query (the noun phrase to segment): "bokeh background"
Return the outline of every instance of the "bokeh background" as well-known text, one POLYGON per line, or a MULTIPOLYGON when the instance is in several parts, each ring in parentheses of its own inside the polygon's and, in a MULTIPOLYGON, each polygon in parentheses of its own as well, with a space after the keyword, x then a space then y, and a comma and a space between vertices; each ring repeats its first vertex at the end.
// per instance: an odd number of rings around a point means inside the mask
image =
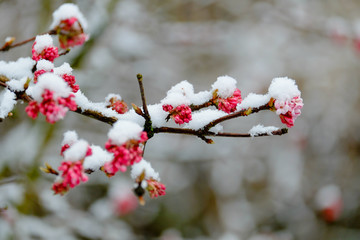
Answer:
MULTIPOLYGON (((301 91, 305 106, 295 125, 286 135, 251 139, 216 138, 214 145, 207 145, 199 139, 189 136, 159 134, 148 142, 144 156, 160 174, 162 182, 167 186, 167 195, 153 200, 148 198, 145 206, 136 206, 131 190, 133 185, 128 172, 109 179, 101 173, 94 173, 88 182, 77 187, 64 196, 54 196, 50 189, 54 178, 40 172, 38 167, 47 162, 56 167, 60 164, 61 158, 59 154, 63 132, 76 129, 80 137, 94 144, 104 145, 110 125, 70 112, 66 119, 53 125, 46 123, 41 116, 35 122, 24 114, 25 104, 18 104, 13 116, 0 123, 0 239, 139 239, 304 240, 360 239, 360 120, 359 78, 360 74, 360 2, 356 0, 200 0, 196 1, 184 0, 159 1, 155 0, 87 0, 71 1, 29 0, 0 0, 0 40, 12 35, 20 41, 49 30, 53 11, 64 2, 76 3, 87 19, 91 38, 84 46, 73 49, 69 54, 56 60, 54 65, 59 66, 65 61, 70 63, 82 91, 93 101, 103 101, 109 92, 120 94, 127 103, 141 104, 136 77, 137 72, 143 74, 148 104, 158 103, 173 85, 185 79, 192 83, 197 91, 208 90, 219 75, 229 75, 236 79, 244 97, 251 92, 265 93, 273 77, 286 76, 295 79, 301 91)), ((272 112, 263 112, 244 118, 240 118, 223 124, 227 131, 246 132, 253 126, 259 124, 282 127, 279 118, 272 112)), ((0 60, 7 61, 31 55, 31 44, 0 53, 0 60)))

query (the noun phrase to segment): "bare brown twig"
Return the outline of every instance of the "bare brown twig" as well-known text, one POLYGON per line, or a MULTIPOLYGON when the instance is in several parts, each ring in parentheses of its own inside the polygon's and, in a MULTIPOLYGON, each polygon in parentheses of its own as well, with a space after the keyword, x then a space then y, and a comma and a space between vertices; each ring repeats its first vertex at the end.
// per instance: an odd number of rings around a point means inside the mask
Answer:
MULTIPOLYGON (((35 37, 30 38, 23 41, 19 42, 15 44, 10 44, 10 45, 6 43, 0 48, 0 52, 3 51, 7 51, 11 49, 12 48, 18 47, 26 44, 27 43, 34 41, 36 39, 36 35, 35 37)), ((54 30, 51 30, 45 33, 39 35, 47 34, 54 35, 55 35, 58 33, 54 30)))

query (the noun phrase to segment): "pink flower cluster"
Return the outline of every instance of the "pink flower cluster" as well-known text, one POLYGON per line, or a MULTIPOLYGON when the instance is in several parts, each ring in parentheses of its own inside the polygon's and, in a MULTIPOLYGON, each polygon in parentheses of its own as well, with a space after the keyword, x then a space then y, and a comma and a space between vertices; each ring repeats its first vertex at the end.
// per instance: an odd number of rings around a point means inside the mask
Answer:
POLYGON ((236 88, 232 96, 227 98, 223 98, 219 97, 215 98, 213 101, 219 110, 221 110, 227 113, 230 113, 235 111, 238 104, 242 102, 241 92, 240 90, 236 88))
POLYGON ((137 162, 141 161, 143 152, 142 147, 141 149, 140 144, 148 140, 147 133, 143 131, 140 136, 140 140, 131 139, 121 145, 116 145, 112 143, 111 139, 108 140, 105 145, 105 149, 109 152, 114 154, 113 160, 104 164, 103 169, 106 174, 110 177, 120 170, 120 171, 125 172, 128 166, 132 165, 137 162))
POLYGON ((109 106, 108 104, 107 108, 110 108, 117 112, 117 113, 122 114, 126 113, 128 110, 127 104, 122 100, 117 99, 116 97, 111 97, 109 101, 109 106))
MULTIPOLYGON (((55 194, 59 194, 63 195, 71 188, 73 188, 78 185, 82 182, 87 182, 88 178, 84 171, 83 164, 85 157, 92 156, 92 149, 87 145, 87 150, 84 156, 80 159, 76 161, 63 161, 57 169, 63 172, 53 185, 52 188, 55 194)), ((75 142, 70 142, 63 145, 61 149, 61 156, 65 157, 63 153, 73 146, 75 142)))
POLYGON ((61 77, 65 80, 72 89, 72 90, 75 94, 79 89, 79 85, 74 84, 76 83, 75 76, 67 74, 64 74, 59 77, 61 77))
POLYGON ((63 161, 57 170, 62 171, 61 177, 61 181, 54 183, 52 189, 54 190, 55 194, 59 193, 63 195, 65 192, 69 190, 69 186, 71 188, 73 188, 81 183, 79 182, 86 182, 88 179, 84 172, 82 161, 74 161, 76 162, 68 161, 63 161))
POLYGON ((38 43, 35 41, 32 47, 32 59, 36 61, 43 59, 53 62, 58 56, 59 58, 58 49, 58 48, 53 46, 49 46, 44 48, 41 52, 39 52, 35 50, 35 45, 38 43))
POLYGON ((174 108, 172 105, 166 104, 162 106, 164 111, 168 112, 170 113, 170 117, 174 120, 174 122, 180 125, 186 123, 190 122, 192 119, 192 113, 191 108, 187 105, 183 104, 174 108))
POLYGON ((68 109, 75 111, 77 107, 75 102, 72 98, 75 96, 72 94, 66 98, 60 97, 54 98, 54 92, 47 89, 46 88, 42 95, 42 102, 39 103, 35 101, 31 101, 25 110, 30 117, 34 119, 37 117, 39 112, 46 116, 46 120, 50 123, 54 123, 65 116, 68 109))
POLYGON ((64 49, 65 49, 79 45, 82 45, 88 39, 88 35, 85 34, 82 27, 80 23, 76 17, 72 17, 61 21, 59 25, 55 28, 59 36, 60 47, 64 49))
POLYGON ((124 191, 118 196, 113 200, 113 206, 116 214, 120 216, 123 216, 128 214, 134 211, 138 206, 138 202, 137 198, 133 193, 133 192, 129 190, 130 191, 124 191))
POLYGON ((166 191, 165 193, 166 188, 164 184, 153 179, 150 179, 146 180, 148 185, 147 188, 148 191, 151 198, 155 198, 161 196, 166 195, 166 191))
POLYGON ((301 97, 300 96, 296 96, 289 101, 281 101, 275 100, 274 102, 274 106, 278 115, 280 115, 281 122, 287 125, 287 127, 291 128, 294 124, 295 119, 301 114, 301 110, 303 106, 303 101, 301 97))

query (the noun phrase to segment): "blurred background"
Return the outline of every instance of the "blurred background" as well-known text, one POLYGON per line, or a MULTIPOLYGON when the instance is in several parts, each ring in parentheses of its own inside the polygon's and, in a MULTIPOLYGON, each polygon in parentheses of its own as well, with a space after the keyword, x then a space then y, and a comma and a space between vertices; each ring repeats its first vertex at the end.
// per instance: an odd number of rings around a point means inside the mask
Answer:
MULTIPOLYGON (((91 101, 103 101, 108 93, 118 93, 128 103, 141 104, 136 77, 137 72, 143 74, 148 104, 159 103, 171 86, 185 79, 194 85, 196 91, 209 90, 218 76, 227 75, 237 79, 243 98, 252 92, 265 94, 273 77, 287 76, 296 80, 305 104, 301 115, 287 135, 248 139, 216 138, 214 145, 208 145, 197 138, 189 136, 159 134, 148 142, 144 156, 160 174, 161 180, 167 187, 167 195, 156 199, 147 198, 146 206, 138 206, 131 190, 133 185, 128 172, 119 174, 110 179, 100 172, 92 174, 88 182, 77 187, 64 196, 55 196, 50 189, 54 178, 40 172, 38 167, 47 162, 56 168, 62 159, 59 154, 63 133, 68 130, 76 130, 79 136, 94 144, 104 146, 110 126, 74 113, 68 113, 66 119, 53 125, 46 123, 42 115, 35 122, 24 114, 25 104, 18 104, 13 117, 0 122, 0 239, 151 239, 174 240, 180 239, 263 240, 307 240, 360 239, 360 111, 359 86, 360 64, 360 2, 356 0, 200 0, 196 1, 184 0, 159 1, 155 0, 82 0, 76 1, 24 0, 0 0, 0 41, 11 35, 20 41, 48 31, 52 20, 52 12, 65 2, 76 3, 87 19, 91 38, 84 46, 75 48, 67 55, 55 60, 55 67, 66 61, 73 67, 77 82, 91 101)), ((239 118, 223 124, 225 131, 246 132, 253 126, 259 124, 283 127, 278 117, 272 112, 263 112, 244 118, 239 118)), ((8 61, 31 55, 31 44, 0 53, 0 60, 8 61)))

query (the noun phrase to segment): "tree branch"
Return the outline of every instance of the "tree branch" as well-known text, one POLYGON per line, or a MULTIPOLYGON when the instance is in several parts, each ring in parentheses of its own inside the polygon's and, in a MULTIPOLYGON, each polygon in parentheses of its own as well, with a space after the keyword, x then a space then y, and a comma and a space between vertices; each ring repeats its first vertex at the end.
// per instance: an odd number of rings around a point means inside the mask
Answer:
POLYGON ((209 129, 222 122, 228 120, 242 116, 247 116, 251 114, 256 113, 262 110, 269 110, 270 108, 271 107, 267 104, 266 104, 259 107, 244 109, 240 111, 224 116, 214 120, 205 126, 203 127, 204 131, 208 131, 209 129))
MULTIPOLYGON (((148 137, 151 138, 154 134, 159 133, 167 133, 178 134, 191 135, 196 136, 203 140, 207 143, 213 143, 213 141, 207 137, 211 136, 216 137, 228 137, 245 138, 252 137, 249 133, 228 133, 224 132, 220 133, 216 133, 208 130, 212 127, 221 122, 238 117, 243 116, 248 116, 249 114, 256 113, 262 110, 269 110, 270 108, 268 104, 263 105, 257 108, 251 108, 242 110, 225 116, 214 120, 208 124, 202 129, 196 130, 185 128, 178 128, 166 127, 152 128, 150 116, 147 108, 143 85, 142 84, 142 78, 140 74, 138 76, 139 81, 140 91, 142 95, 143 105, 144 112, 148 112, 141 115, 146 119, 144 130, 148 133, 148 137)), ((115 123, 118 119, 115 117, 106 117, 103 113, 93 110, 87 109, 83 109, 79 106, 74 112, 78 113, 85 116, 90 117, 97 120, 111 125, 115 123)), ((278 130, 272 131, 271 134, 266 133, 262 133, 254 137, 258 137, 276 135, 282 135, 288 133, 288 128, 283 128, 278 130)), ((28 102, 32 101, 33 99, 23 91, 21 92, 14 92, 18 99, 28 102)), ((6 82, 10 80, 4 76, 0 76, 0 87, 8 88, 6 82)), ((198 106, 203 106, 204 104, 198 106)))
MULTIPOLYGON (((35 37, 30 38, 23 41, 19 42, 15 44, 9 44, 5 43, 0 49, 0 53, 2 51, 7 51, 11 49, 12 48, 18 47, 23 45, 27 43, 35 40, 36 39, 36 35, 35 37)), ((41 34, 38 35, 50 34, 48 35, 55 35, 58 33, 54 30, 51 30, 45 33, 41 34)))

